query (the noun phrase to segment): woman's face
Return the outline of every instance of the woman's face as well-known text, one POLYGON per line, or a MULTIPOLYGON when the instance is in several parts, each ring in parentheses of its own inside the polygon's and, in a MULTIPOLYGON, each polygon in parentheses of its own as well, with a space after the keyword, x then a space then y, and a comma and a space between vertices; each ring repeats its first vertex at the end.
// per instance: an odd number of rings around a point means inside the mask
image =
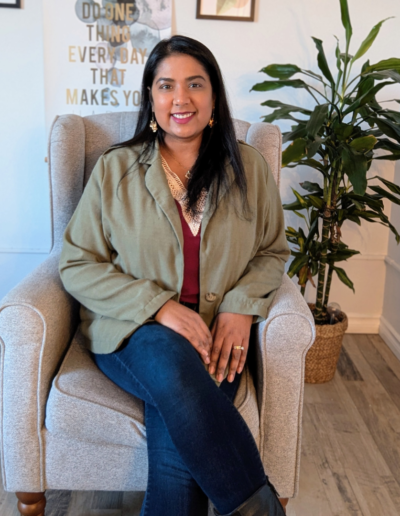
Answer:
POLYGON ((214 96, 209 76, 199 61, 190 56, 183 54, 178 54, 167 57, 159 64, 151 89, 152 106, 157 123, 166 133, 166 138, 183 139, 193 140, 200 135, 210 120, 214 104, 214 96))

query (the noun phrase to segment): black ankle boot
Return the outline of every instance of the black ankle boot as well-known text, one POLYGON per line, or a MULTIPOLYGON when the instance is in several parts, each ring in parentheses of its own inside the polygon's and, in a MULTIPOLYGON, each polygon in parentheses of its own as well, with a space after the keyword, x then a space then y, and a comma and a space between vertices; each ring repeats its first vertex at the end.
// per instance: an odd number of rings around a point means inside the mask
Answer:
POLYGON ((214 515, 219 516, 285 516, 285 512, 278 498, 279 494, 266 476, 266 483, 241 505, 232 512, 225 515, 221 515, 214 507, 214 515))

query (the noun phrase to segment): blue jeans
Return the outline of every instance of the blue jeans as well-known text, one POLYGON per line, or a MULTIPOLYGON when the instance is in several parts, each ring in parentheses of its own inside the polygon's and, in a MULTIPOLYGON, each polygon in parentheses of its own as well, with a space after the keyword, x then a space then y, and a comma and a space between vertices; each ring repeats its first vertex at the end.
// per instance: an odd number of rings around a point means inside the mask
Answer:
POLYGON ((233 403, 241 376, 237 373, 232 384, 225 379, 219 388, 204 367, 202 359, 187 339, 171 329, 156 322, 152 321, 141 326, 112 354, 92 354, 93 359, 101 371, 122 389, 144 400, 149 466, 147 489, 140 516, 208 516, 208 498, 221 514, 229 513, 243 503, 258 489, 266 483, 266 476, 255 441, 246 423, 233 403))

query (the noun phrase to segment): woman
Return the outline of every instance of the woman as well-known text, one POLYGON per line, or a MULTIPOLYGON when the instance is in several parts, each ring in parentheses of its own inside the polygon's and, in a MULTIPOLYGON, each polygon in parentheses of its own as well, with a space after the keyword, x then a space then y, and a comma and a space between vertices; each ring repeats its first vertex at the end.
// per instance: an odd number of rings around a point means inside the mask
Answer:
POLYGON ((65 234, 60 264, 60 274, 65 287, 81 304, 81 327, 96 365, 116 384, 144 401, 149 467, 148 483, 141 516, 206 516, 209 498, 215 507, 215 513, 240 516, 283 515, 284 511, 273 486, 266 476, 253 436, 233 403, 246 360, 252 323, 264 320, 281 279, 290 252, 285 237, 283 212, 277 187, 266 162, 256 150, 242 142, 236 141, 221 74, 214 56, 204 45, 187 37, 175 36, 159 43, 150 54, 144 70, 141 105, 135 137, 108 150, 99 158, 65 234))

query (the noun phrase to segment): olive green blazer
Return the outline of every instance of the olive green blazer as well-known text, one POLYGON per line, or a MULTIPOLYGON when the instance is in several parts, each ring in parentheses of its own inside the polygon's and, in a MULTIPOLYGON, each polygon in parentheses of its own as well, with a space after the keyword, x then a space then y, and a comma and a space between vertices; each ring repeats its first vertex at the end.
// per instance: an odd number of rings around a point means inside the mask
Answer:
MULTIPOLYGON (((179 301, 183 278, 183 236, 180 217, 161 164, 159 148, 156 144, 154 151, 146 158, 141 157, 142 147, 113 149, 105 152, 96 163, 77 207, 64 233, 59 269, 62 281, 67 291, 80 302, 81 330, 88 340, 88 348, 95 353, 110 353, 117 349, 123 341, 142 325, 169 299, 179 301)), ((210 207, 212 186, 209 193, 201 225, 199 314, 209 328, 219 311, 253 315, 255 322, 263 321, 284 273, 284 264, 291 254, 285 236, 283 210, 278 189, 269 167, 259 151, 241 141, 239 145, 247 178, 249 204, 253 212, 253 220, 247 221, 240 215, 241 202, 236 187, 220 191, 218 208, 212 214, 210 207)), ((230 187, 234 179, 233 169, 228 164, 227 171, 230 187)))

